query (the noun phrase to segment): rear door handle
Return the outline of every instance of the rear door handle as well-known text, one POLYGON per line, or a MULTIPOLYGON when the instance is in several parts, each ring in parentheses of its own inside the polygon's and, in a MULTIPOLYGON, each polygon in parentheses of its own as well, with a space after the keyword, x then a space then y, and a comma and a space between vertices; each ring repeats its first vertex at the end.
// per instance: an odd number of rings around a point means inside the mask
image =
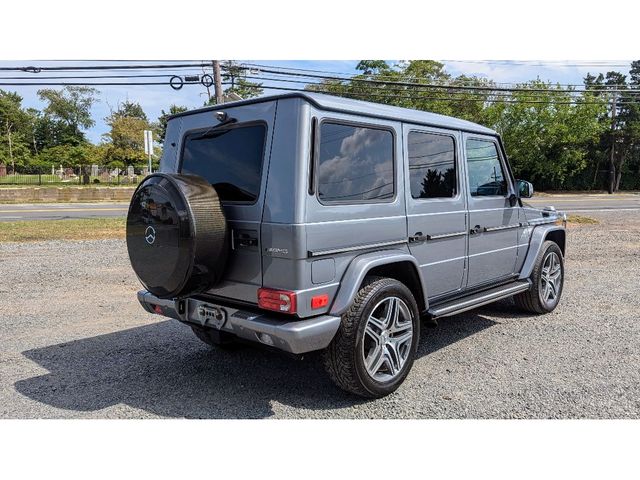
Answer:
POLYGON ((422 232, 416 232, 414 235, 409 237, 409 242, 412 243, 422 242, 427 240, 427 236, 425 234, 424 236, 422 232))
POLYGON ((470 234, 472 235, 479 234, 482 230, 481 226, 479 225, 477 225, 470 229, 470 234))

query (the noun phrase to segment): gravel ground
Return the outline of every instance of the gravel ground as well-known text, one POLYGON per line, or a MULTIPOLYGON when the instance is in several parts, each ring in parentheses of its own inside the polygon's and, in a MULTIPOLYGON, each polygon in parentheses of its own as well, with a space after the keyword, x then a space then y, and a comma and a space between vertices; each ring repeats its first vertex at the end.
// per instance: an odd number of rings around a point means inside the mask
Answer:
POLYGON ((242 418, 640 418, 640 240, 640 218, 634 211, 595 215, 603 224, 570 227, 565 290, 560 306, 551 314, 539 317, 516 313, 508 301, 439 321, 438 328, 423 328, 418 358, 404 385, 395 394, 377 401, 363 401, 334 388, 325 375, 316 354, 301 361, 250 347, 231 352, 212 350, 195 338, 187 326, 143 312, 134 297, 139 285, 129 265, 124 242, 117 240, 0 244, 0 418, 138 418, 147 417, 242 418))

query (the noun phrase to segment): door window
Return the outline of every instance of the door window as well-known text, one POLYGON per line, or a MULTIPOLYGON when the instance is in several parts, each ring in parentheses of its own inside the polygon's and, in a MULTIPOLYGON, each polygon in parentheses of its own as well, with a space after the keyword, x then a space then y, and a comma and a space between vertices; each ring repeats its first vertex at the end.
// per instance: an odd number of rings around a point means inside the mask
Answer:
POLYGON ((466 145, 467 161, 468 169, 469 183, 471 196, 505 196, 507 193, 507 185, 503 168, 498 155, 496 144, 491 141, 472 139, 468 139, 466 145))
POLYGON ((449 136, 411 131, 408 135, 408 149, 411 193, 413 198, 434 198, 453 197, 456 193, 455 147, 453 138, 449 136))

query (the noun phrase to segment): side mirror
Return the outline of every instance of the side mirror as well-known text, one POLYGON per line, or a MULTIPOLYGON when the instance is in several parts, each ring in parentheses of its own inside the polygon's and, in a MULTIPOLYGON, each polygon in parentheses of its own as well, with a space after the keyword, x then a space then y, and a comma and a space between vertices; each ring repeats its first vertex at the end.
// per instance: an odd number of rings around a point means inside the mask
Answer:
POLYGON ((534 191, 533 186, 530 182, 523 180, 516 180, 517 191, 520 198, 532 198, 534 191))

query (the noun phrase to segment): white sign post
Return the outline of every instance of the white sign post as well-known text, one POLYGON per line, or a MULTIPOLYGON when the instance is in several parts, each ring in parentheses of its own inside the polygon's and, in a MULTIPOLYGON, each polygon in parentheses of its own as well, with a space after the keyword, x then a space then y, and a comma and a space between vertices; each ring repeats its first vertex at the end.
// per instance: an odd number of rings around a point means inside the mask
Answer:
POLYGON ((150 175, 152 172, 152 166, 153 144, 153 135, 151 130, 144 130, 144 148, 145 152, 148 156, 148 171, 150 175))

